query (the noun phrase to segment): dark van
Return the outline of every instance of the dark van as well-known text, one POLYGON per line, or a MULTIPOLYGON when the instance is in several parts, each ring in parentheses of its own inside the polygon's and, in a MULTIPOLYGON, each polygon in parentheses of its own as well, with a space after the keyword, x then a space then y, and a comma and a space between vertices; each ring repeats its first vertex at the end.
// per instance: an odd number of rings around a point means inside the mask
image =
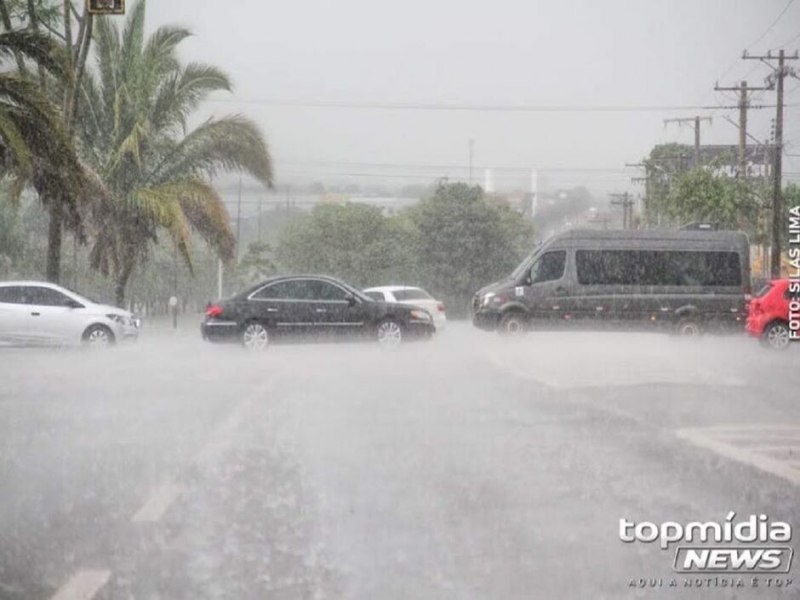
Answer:
POLYGON ((571 327, 666 328, 683 335, 697 335, 706 330, 743 327, 750 290, 749 244, 745 233, 730 231, 623 231, 572 230, 557 235, 542 243, 506 278, 481 289, 473 298, 473 324, 481 329, 512 333, 521 332, 530 328, 571 327))

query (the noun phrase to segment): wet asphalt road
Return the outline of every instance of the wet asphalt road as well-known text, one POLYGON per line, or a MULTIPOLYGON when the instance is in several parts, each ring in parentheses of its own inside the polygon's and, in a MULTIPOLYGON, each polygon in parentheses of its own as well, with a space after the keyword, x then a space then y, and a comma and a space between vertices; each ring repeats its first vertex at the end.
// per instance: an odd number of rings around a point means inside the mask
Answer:
POLYGON ((541 333, 506 341, 457 322, 435 340, 384 353, 371 345, 284 345, 255 356, 237 348, 205 345, 196 336, 146 332, 137 345, 106 352, 0 349, 0 599, 133 598, 151 599, 412 598, 800 598, 800 579, 783 589, 760 587, 724 588, 721 581, 693 590, 672 569, 673 553, 648 543, 622 544, 617 533, 619 518, 658 523, 721 520, 732 510, 743 516, 762 513, 800 528, 800 347, 778 356, 743 338, 672 339, 661 335, 614 333, 541 333), (655 589, 630 587, 641 578, 654 581, 655 589))

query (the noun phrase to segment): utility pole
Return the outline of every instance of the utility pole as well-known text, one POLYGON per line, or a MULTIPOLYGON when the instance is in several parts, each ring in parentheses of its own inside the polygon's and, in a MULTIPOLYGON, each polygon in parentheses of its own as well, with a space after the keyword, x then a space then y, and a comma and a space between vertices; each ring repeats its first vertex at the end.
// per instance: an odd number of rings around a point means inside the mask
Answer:
POLYGON ((717 91, 738 91, 740 94, 738 105, 739 109, 739 150, 737 176, 740 180, 744 181, 747 177, 747 161, 746 152, 747 130, 747 112, 749 104, 748 92, 755 91, 769 90, 772 87, 748 87, 747 81, 741 81, 739 86, 731 87, 721 87, 716 83, 714 89, 717 91))
POLYGON ((625 163, 626 167, 645 169, 645 177, 638 176, 630 178, 632 184, 643 184, 645 187, 645 196, 643 201, 640 193, 637 208, 639 213, 647 218, 647 210, 649 194, 649 180, 647 164, 643 162, 636 163, 625 163))
POLYGON ((469 177, 469 185, 471 186, 473 183, 473 169, 474 149, 475 143, 474 139, 470 138, 469 141, 469 171, 468 169, 469 177))
POLYGON ((260 194, 258 201, 258 211, 257 234, 257 239, 259 244, 261 243, 262 231, 262 212, 263 198, 263 194, 260 194))
POLYGON ((781 276, 781 263, 780 259, 782 218, 781 211, 782 205, 782 154, 784 86, 784 77, 791 72, 785 65, 785 60, 796 60, 800 57, 797 52, 792 56, 787 56, 782 48, 776 57, 769 52, 764 56, 751 56, 745 51, 742 58, 746 60, 760 60, 764 62, 778 60, 778 66, 767 79, 768 82, 776 84, 777 94, 777 109, 775 125, 775 138, 773 158, 773 191, 770 266, 770 274, 773 279, 781 276))
POLYGON ((236 231, 235 257, 237 264, 239 259, 240 243, 241 221, 242 178, 240 174, 239 180, 238 191, 237 208, 236 231))
POLYGON ((623 212, 623 229, 628 229, 632 228, 632 221, 633 213, 632 209, 634 202, 629 193, 625 192, 626 193, 614 193, 610 194, 611 199, 610 204, 622 206, 623 212))
POLYGON ((711 123, 713 118, 709 117, 694 116, 696 117, 664 119, 664 124, 675 123, 681 124, 686 123, 692 123, 694 128, 694 167, 696 168, 700 166, 700 124, 702 120, 711 123))
POLYGON ((218 259, 217 280, 217 299, 222 299, 223 295, 223 264, 222 259, 218 259))

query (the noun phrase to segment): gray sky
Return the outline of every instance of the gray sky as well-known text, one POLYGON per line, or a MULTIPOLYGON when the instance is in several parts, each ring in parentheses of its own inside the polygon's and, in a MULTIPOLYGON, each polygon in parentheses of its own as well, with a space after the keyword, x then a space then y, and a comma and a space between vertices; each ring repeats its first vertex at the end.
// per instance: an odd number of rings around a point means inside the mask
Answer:
MULTIPOLYGON (((425 165, 461 165, 465 177, 470 137, 475 140, 476 180, 479 167, 539 167, 555 185, 576 182, 635 190, 629 179, 636 169, 624 169, 624 163, 638 161, 658 142, 693 142, 692 128, 663 124, 663 118, 714 114, 714 123, 702 126, 703 143, 737 143, 737 130, 721 117, 738 118, 737 111, 658 110, 614 112, 555 112, 387 110, 277 105, 266 101, 325 103, 589 107, 651 107, 735 104, 735 96, 713 92, 715 80, 729 87, 746 75, 750 84, 759 84, 769 69, 756 61, 738 60, 743 48, 757 54, 800 35, 800 0, 796 0, 770 29, 789 0, 672 0, 518 1, 411 0, 390 3, 377 0, 350 0, 267 3, 262 0, 151 0, 148 4, 148 30, 167 24, 182 24, 197 34, 181 47, 184 59, 212 63, 225 69, 235 81, 235 92, 208 103, 208 114, 244 113, 257 121, 266 132, 280 181, 327 179, 331 173, 358 173, 351 178, 361 184, 380 178, 401 184, 436 178, 443 171, 425 165)), ((786 109, 787 151, 800 154, 800 108, 786 109)), ((774 109, 752 110, 750 132, 761 140, 767 137, 774 109)), ((495 170, 496 187, 522 187, 527 177, 523 171, 495 170)), ((787 79, 787 103, 800 104, 800 79, 787 79)), ((788 158, 783 170, 800 173, 800 158, 788 158)), ((774 92, 755 96, 774 104, 774 92)), ((800 47, 798 38, 788 48, 800 47)))

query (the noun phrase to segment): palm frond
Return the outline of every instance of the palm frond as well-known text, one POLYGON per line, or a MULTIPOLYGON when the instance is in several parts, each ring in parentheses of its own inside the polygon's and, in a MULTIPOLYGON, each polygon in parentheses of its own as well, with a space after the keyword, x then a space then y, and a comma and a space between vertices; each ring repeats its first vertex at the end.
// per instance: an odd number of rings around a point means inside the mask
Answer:
POLYGON ((182 190, 179 185, 173 184, 163 186, 137 189, 129 197, 130 205, 146 219, 150 220, 156 225, 167 230, 171 238, 191 270, 192 266, 190 253, 191 243, 191 233, 189 224, 182 212, 181 201, 182 190))
POLYGON ((196 63, 191 63, 170 76, 161 86, 153 106, 152 114, 153 124, 156 129, 169 129, 175 126, 180 126, 181 133, 185 134, 187 129, 186 119, 210 93, 217 91, 232 91, 232 85, 228 76, 221 70, 213 66, 196 63))
POLYGON ((182 211, 193 230, 198 232, 201 236, 218 254, 225 261, 232 259, 235 245, 235 237, 230 227, 230 218, 221 197, 209 183, 199 179, 192 179, 182 184, 181 203, 182 211))
POLYGON ((25 179, 31 176, 33 159, 32 153, 27 141, 14 119, 10 118, 7 112, 0 105, 0 143, 4 147, 6 154, 11 156, 15 163, 15 169, 17 176, 25 179))
POLYGON ((96 61, 99 77, 99 90, 103 99, 103 111, 107 120, 111 121, 114 110, 114 106, 117 95, 117 86, 120 58, 120 44, 119 33, 110 19, 101 18, 95 20, 94 33, 96 61))
POLYGON ((65 61, 64 49, 50 37, 31 30, 11 30, 0 34, 0 55, 8 57, 19 54, 37 63, 55 75, 60 77, 64 75, 65 61))
POLYGON ((169 26, 162 26, 153 33, 148 39, 144 47, 143 54, 143 63, 152 67, 158 66, 160 74, 169 71, 177 69, 179 65, 175 52, 179 43, 191 36, 191 32, 185 28, 169 26))
POLYGON ((240 115, 235 115, 216 120, 209 120, 191 132, 177 144, 173 151, 151 176, 151 181, 158 183, 201 173, 213 177, 221 170, 246 172, 265 185, 271 186, 273 181, 272 163, 268 148, 258 127, 250 120, 240 115))
POLYGON ((142 60, 142 50, 144 43, 144 25, 146 4, 145 0, 138 0, 130 11, 128 15, 121 39, 120 54, 122 62, 120 66, 122 72, 127 73, 132 73, 136 68, 136 64, 142 60))

